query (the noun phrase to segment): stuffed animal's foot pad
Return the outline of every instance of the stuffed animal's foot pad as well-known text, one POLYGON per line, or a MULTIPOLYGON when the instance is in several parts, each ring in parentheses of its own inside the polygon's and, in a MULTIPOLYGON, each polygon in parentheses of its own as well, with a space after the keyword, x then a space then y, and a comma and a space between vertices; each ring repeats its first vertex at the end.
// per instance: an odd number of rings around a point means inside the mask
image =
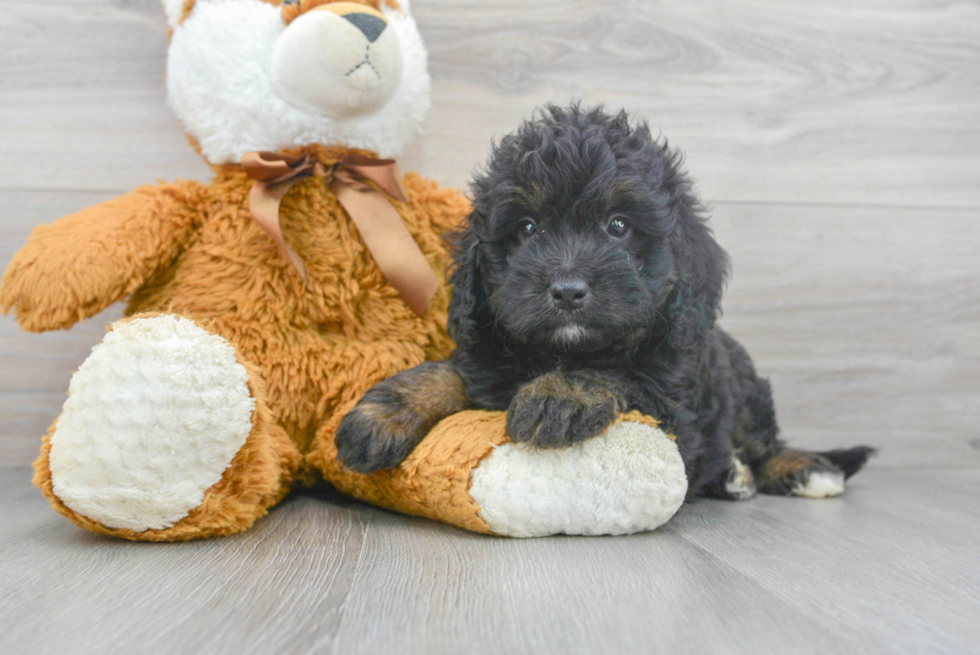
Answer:
POLYGON ((203 502, 205 492, 218 481, 250 434, 255 403, 248 388, 248 371, 238 362, 233 346, 222 337, 207 332, 190 320, 170 315, 119 321, 72 377, 69 396, 51 438, 50 467, 53 492, 69 509, 109 527, 140 531, 170 527, 203 502))
POLYGON ((661 430, 640 422, 625 421, 614 424, 602 435, 563 449, 540 449, 527 444, 508 443, 497 447, 472 473, 471 496, 481 507, 480 515, 494 533, 516 537, 545 536, 555 534, 595 535, 600 534, 627 534, 656 528, 670 519, 683 503, 687 489, 685 468, 676 444, 661 430))

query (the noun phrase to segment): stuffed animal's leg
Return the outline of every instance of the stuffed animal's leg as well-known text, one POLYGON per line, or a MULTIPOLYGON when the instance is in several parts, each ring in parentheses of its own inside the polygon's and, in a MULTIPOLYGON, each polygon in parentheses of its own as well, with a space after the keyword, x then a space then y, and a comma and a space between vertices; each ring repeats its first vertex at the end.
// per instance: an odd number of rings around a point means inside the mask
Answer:
POLYGON ((165 315, 139 315, 117 322, 75 374, 63 412, 44 439, 42 452, 35 465, 35 481, 58 511, 83 528, 133 540, 176 541, 234 533, 246 529, 285 494, 301 458, 282 428, 272 419, 260 374, 237 355, 233 344, 186 318, 165 315))
POLYGON ((544 536, 554 534, 623 534, 652 529, 666 522, 682 504, 688 487, 683 463, 674 441, 658 428, 654 420, 634 412, 621 415, 602 434, 567 447, 542 449, 529 444, 514 444, 507 436, 505 412, 460 411, 438 423, 397 468, 365 474, 347 469, 338 459, 334 437, 342 417, 354 407, 351 401, 317 434, 318 449, 309 459, 337 489, 362 500, 394 510, 446 522, 471 531, 517 537, 544 536))

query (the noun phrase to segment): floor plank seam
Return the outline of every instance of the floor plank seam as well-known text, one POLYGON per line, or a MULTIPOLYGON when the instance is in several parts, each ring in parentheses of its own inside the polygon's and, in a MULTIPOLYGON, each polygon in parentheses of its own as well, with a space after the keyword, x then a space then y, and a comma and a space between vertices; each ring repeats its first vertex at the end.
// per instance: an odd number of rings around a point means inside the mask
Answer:
MULTIPOLYGON (((339 655, 341 639, 340 638, 346 624, 349 611, 350 600, 353 594, 365 557, 366 546, 370 532, 375 526, 370 514, 359 510, 356 514, 358 521, 366 521, 357 558, 351 578, 351 582, 338 611, 339 618, 337 624, 337 629, 333 637, 333 643, 330 648, 329 655, 339 655)), ((316 643, 306 652, 312 654, 321 652, 316 643)))

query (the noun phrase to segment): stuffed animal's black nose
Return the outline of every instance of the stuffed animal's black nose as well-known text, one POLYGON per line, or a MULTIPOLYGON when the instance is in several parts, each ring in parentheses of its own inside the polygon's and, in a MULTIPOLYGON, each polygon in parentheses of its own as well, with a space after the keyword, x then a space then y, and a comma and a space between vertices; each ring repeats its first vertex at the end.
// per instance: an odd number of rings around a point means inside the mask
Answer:
POLYGON ((588 283, 583 278, 574 278, 558 282, 552 283, 550 290, 550 294, 556 306, 560 309, 568 311, 572 311, 582 307, 590 291, 588 283))
POLYGON ((382 19, 366 13, 351 13, 343 16, 343 18, 350 22, 361 31, 370 42, 374 42, 387 27, 387 23, 382 19))

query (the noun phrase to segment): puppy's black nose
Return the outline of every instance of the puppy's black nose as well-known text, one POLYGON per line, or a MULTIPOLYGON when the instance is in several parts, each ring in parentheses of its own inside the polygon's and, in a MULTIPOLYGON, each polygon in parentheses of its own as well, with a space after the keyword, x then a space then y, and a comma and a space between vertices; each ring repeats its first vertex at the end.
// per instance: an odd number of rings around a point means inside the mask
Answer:
POLYGON ((387 23, 383 20, 375 16, 365 13, 350 13, 342 16, 360 30, 370 42, 374 42, 387 27, 387 23))
POLYGON ((590 291, 588 283, 583 278, 573 278, 571 279, 553 283, 550 288, 550 294, 556 306, 560 309, 568 311, 572 311, 582 307, 590 291))

